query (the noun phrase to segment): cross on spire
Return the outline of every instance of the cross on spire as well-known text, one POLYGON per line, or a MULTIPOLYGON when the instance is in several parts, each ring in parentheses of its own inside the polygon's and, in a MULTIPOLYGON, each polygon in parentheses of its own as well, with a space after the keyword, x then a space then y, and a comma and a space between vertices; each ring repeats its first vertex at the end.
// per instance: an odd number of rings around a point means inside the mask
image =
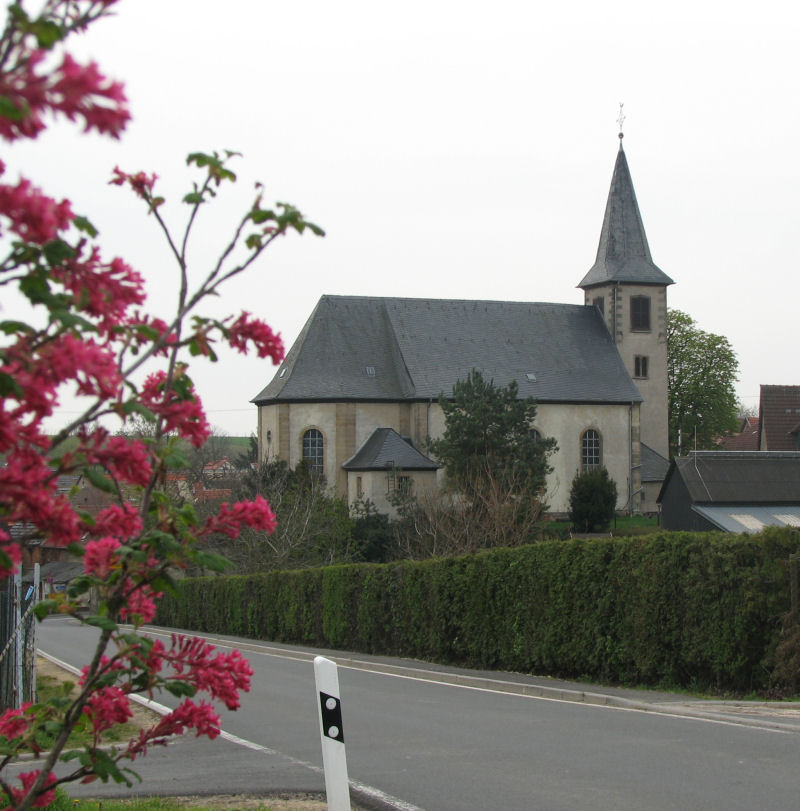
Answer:
POLYGON ((618 136, 620 140, 620 146, 624 136, 623 129, 623 125, 626 117, 623 111, 624 103, 620 101, 619 106, 619 115, 617 119, 617 122, 619 126, 619 132, 618 136))

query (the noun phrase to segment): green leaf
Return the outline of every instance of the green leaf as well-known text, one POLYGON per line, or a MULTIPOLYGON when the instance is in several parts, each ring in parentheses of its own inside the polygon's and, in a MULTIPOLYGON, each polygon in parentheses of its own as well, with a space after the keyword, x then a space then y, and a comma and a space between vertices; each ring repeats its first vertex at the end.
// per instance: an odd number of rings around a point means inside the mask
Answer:
POLYGON ((198 551, 194 556, 194 561, 198 566, 202 566, 217 572, 222 572, 228 569, 233 565, 232 562, 220 554, 202 551, 198 551))
POLYGON ((188 204, 194 205, 198 205, 204 203, 204 198, 202 194, 198 192, 192 192, 184 196, 183 201, 188 204))
POLYGON ((12 100, 4 96, 0 96, 0 117, 15 121, 21 120, 24 116, 24 110, 16 106, 12 100))
POLYGON ((18 399, 25 395, 23 390, 12 376, 4 372, 0 372, 0 396, 5 398, 12 396, 18 399))
POLYGON ((99 232, 87 218, 83 216, 75 216, 73 220, 73 225, 79 230, 94 238, 98 236, 99 232))
POLYGON ((41 621, 58 608, 59 603, 55 600, 43 600, 35 605, 33 612, 37 619, 41 621))
POLYGON ((47 262, 52 268, 60 265, 66 260, 76 256, 76 252, 71 246, 61 239, 55 239, 45 244, 43 248, 43 253, 47 262))
POLYGON ((165 683, 165 689, 173 695, 177 697, 193 697, 196 692, 195 686, 187 682, 178 680, 170 680, 165 683))
POLYGON ((65 34, 64 30, 57 24, 50 20, 40 18, 29 26, 29 31, 36 37, 39 47, 46 50, 50 50, 55 44, 63 39, 65 34))
POLYGON ((35 331, 31 326, 24 322, 18 321, 7 320, 0 322, 0 332, 7 334, 11 334, 24 333, 31 334, 35 331))
POLYGON ((93 486, 102 491, 112 494, 116 494, 117 490, 113 482, 96 468, 94 467, 87 467, 83 472, 86 477, 93 486))
POLYGON ((97 327, 89 321, 73 312, 62 308, 52 309, 52 317, 66 327, 71 328, 81 327, 83 331, 90 332, 98 332, 97 327))
POLYGON ((264 222, 278 220, 274 212, 270 210, 255 209, 249 215, 250 219, 256 224, 260 224, 264 222))
POLYGON ((102 630, 106 630, 113 631, 117 629, 117 623, 108 617, 96 615, 94 615, 84 618, 84 623, 91 626, 100 628, 102 630))

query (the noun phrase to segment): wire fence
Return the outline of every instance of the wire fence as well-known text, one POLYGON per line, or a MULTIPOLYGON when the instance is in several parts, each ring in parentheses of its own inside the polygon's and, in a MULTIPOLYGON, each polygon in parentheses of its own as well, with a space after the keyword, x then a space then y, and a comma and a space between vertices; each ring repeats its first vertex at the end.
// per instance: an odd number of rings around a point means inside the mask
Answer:
POLYGON ((37 583, 23 583, 20 575, 0 580, 0 712, 10 708, 20 707, 22 703, 35 700, 35 621, 33 610, 36 601, 37 583))

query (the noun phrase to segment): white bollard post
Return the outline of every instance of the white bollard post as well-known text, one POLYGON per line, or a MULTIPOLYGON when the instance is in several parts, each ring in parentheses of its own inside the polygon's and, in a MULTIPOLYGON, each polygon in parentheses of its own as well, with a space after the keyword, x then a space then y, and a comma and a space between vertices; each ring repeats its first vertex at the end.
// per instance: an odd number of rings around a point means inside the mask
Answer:
POLYGON ((342 722, 341 702, 337 666, 333 661, 318 655, 314 660, 315 678, 318 701, 318 708, 328 811, 350 811, 349 785, 342 722))

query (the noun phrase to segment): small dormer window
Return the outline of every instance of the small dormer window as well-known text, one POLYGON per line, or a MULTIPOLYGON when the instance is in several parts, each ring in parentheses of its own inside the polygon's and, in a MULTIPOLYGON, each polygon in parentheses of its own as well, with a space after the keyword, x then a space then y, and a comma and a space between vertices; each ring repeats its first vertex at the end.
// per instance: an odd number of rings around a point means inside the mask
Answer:
POLYGON ((527 372, 529 373, 526 373, 526 379, 530 382, 536 382, 536 377, 535 373, 531 372, 527 372))
POLYGON ((368 377, 375 377, 376 373, 375 367, 373 366, 366 366, 365 368, 365 372, 368 377))

